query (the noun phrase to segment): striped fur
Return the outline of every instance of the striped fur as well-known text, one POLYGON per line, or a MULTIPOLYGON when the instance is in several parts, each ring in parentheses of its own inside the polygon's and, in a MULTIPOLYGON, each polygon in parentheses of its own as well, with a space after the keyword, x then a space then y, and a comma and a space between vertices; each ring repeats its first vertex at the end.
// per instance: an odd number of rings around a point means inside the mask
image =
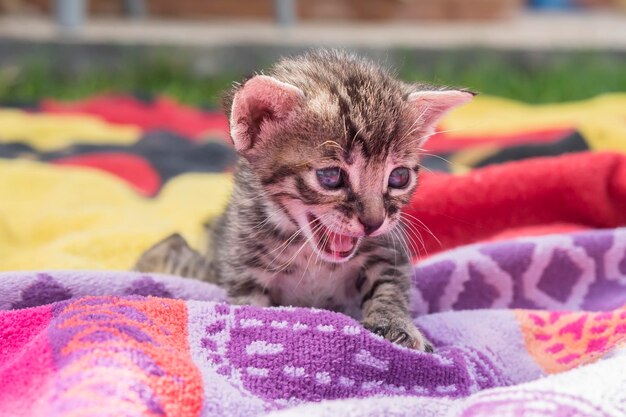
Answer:
POLYGON ((397 80, 371 62, 340 52, 320 51, 281 61, 267 75, 257 76, 234 88, 223 102, 231 123, 231 136, 240 155, 232 197, 223 215, 210 226, 211 248, 202 254, 193 250, 176 234, 145 252, 135 268, 144 271, 173 272, 214 282, 228 289, 232 302, 264 306, 283 305, 309 306, 340 311, 361 319, 367 328, 398 344, 421 350, 433 349, 412 323, 408 312, 410 277, 409 245, 401 220, 401 207, 408 203, 418 184, 420 145, 433 131, 436 120, 449 109, 470 99, 472 94, 459 90, 443 90, 423 85, 410 85, 397 80), (316 171, 337 166, 343 171, 344 184, 338 189, 324 188, 317 179, 316 171), (409 183, 399 190, 388 185, 388 178, 396 167, 409 168, 409 183), (349 248, 344 254, 335 248, 349 248))

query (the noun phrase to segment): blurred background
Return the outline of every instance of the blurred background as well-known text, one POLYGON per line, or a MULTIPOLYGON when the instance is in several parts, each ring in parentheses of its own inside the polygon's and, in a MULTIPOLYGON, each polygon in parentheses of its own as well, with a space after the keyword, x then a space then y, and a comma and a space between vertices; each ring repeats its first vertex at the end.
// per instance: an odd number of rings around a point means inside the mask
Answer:
MULTIPOLYGON (((228 136, 228 122, 218 108, 220 93, 234 82, 271 66, 279 57, 319 46, 345 48, 370 57, 395 70, 402 79, 469 88, 482 94, 471 103, 448 115, 425 145, 421 164, 426 170, 462 174, 484 167, 532 158, 593 151, 626 151, 626 0, 0 0, 0 266, 0 270, 69 269, 128 269, 145 249, 169 234, 180 231, 198 249, 205 235, 202 223, 221 211, 229 193, 236 157, 228 136)), ((524 179, 510 182, 513 192, 521 185, 531 187, 524 179)), ((517 195, 510 198, 516 207, 527 202, 517 195)), ((572 203, 564 187, 563 208, 572 203)), ((602 170, 581 170, 592 178, 602 170)), ((597 198, 612 190, 607 184, 597 198)))
POLYGON ((98 0, 0 0, 0 103, 24 106, 41 98, 78 99, 105 92, 121 92, 150 97, 165 94, 188 104, 210 107, 216 106, 218 93, 234 80, 267 67, 280 56, 319 46, 341 47, 359 51, 391 66, 404 78, 468 87, 483 93, 535 103, 557 102, 588 98, 605 92, 626 91, 626 0, 98 0))

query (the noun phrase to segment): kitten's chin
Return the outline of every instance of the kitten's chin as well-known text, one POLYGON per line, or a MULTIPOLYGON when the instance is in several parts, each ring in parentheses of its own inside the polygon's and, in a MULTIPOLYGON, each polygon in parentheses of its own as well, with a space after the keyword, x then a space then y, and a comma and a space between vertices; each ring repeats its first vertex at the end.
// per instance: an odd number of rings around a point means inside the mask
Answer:
POLYGON ((358 248, 361 238, 359 237, 343 235, 333 232, 328 228, 316 217, 312 214, 308 212, 307 217, 308 218, 311 237, 311 243, 314 247, 315 251, 319 254, 322 259, 329 262, 340 263, 345 262, 354 256, 358 248))

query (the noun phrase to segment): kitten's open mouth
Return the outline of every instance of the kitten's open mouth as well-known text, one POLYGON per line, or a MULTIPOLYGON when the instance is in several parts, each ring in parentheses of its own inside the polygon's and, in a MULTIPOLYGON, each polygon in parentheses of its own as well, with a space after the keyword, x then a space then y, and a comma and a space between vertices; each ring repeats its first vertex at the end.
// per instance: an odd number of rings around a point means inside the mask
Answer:
POLYGON ((333 262, 342 262, 347 260, 356 252, 360 239, 359 237, 343 235, 333 232, 328 228, 316 217, 309 213, 307 215, 315 244, 318 250, 322 255, 326 259, 333 262))

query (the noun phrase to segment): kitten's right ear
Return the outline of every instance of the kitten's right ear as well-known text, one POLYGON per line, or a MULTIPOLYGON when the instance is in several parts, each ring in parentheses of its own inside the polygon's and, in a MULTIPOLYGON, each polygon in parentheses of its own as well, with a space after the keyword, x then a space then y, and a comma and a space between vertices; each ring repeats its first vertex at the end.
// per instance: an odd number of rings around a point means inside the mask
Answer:
POLYGON ((470 102, 477 94, 466 90, 419 90, 408 95, 408 100, 414 107, 422 124, 427 128, 433 128, 443 116, 456 107, 470 102))
POLYGON ((231 136, 236 150, 241 153, 245 153, 257 145, 261 136, 271 134, 272 130, 280 128, 300 105, 304 99, 304 93, 298 88, 290 84, 282 82, 272 77, 263 75, 257 75, 249 80, 236 91, 233 99, 230 118, 230 124, 231 136))

